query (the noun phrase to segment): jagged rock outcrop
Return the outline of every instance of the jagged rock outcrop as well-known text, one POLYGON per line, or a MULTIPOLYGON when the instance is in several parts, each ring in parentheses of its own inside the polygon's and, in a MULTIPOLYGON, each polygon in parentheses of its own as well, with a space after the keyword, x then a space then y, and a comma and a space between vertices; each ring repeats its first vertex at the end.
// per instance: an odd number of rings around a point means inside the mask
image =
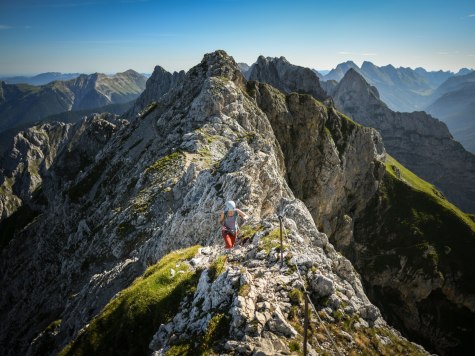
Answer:
MULTIPOLYGON (((330 329, 354 315, 356 323, 348 322, 348 331, 332 330, 340 347, 380 350, 421 350, 410 344, 385 326, 377 310, 363 294, 358 277, 347 260, 335 252, 324 233, 319 233, 307 207, 296 199, 286 180, 288 176, 283 151, 271 125, 271 120, 302 119, 314 109, 318 112, 316 125, 326 133, 321 123, 326 122, 328 130, 325 149, 332 152, 331 160, 345 160, 343 153, 351 151, 346 145, 356 138, 369 150, 366 164, 371 166, 381 153, 378 136, 371 130, 346 125, 340 115, 321 107, 309 96, 291 94, 288 106, 293 116, 286 117, 278 109, 276 118, 270 120, 246 90, 245 81, 232 58, 221 50, 207 55, 163 96, 157 94, 157 106, 146 115, 130 117, 131 123, 118 129, 76 175, 71 177, 67 150, 57 155, 42 183, 44 199, 41 216, 25 225, 17 225, 11 241, 0 253, 1 282, 0 307, 0 346, 4 354, 35 354, 44 349, 58 351, 78 336, 88 323, 96 316, 101 320, 101 311, 113 297, 112 306, 117 305, 136 287, 135 283, 125 290, 137 276, 137 284, 155 272, 154 268, 143 274, 147 265, 153 264, 170 251, 196 244, 222 244, 216 221, 226 199, 233 199, 254 218, 252 227, 260 231, 251 234, 254 246, 246 248, 246 272, 229 265, 214 287, 209 272, 203 272, 197 293, 184 300, 176 324, 159 328, 152 349, 172 346, 165 335, 191 310, 190 321, 198 321, 184 336, 191 337, 207 328, 200 316, 207 304, 205 290, 228 288, 229 298, 223 295, 221 306, 236 299, 232 328, 239 331, 229 349, 256 350, 272 343, 266 350, 286 350, 295 334, 288 305, 289 292, 268 281, 269 292, 275 289, 275 306, 257 305, 257 289, 262 279, 285 278, 297 289, 296 274, 289 267, 289 276, 282 275, 275 267, 276 214, 283 214, 291 241, 293 258, 306 277, 320 309, 328 300, 331 310, 320 310, 330 329), (249 282, 249 295, 236 297, 235 275, 249 282), (259 340, 245 337, 247 333, 264 337, 259 340), (371 325, 384 327, 382 331, 371 329, 371 325), (189 308, 195 299, 196 313, 189 308), (352 131, 348 139, 343 129, 352 131)), ((165 270, 166 276, 152 279, 157 283, 185 273, 178 261, 173 264, 178 270, 165 270)), ((342 164, 341 168, 348 176, 356 166, 342 164)), ((143 313, 140 309, 130 308, 123 316, 143 313)), ((321 350, 332 350, 327 340, 321 340, 321 350)), ((121 344, 103 345, 111 353, 121 344)), ((159 309, 156 313, 168 315, 169 309, 159 309)), ((319 142, 319 130, 311 140, 319 142)))
POLYGON ((2 192, 0 199, 0 221, 14 213, 22 203, 28 201, 31 197, 34 191, 41 186, 42 178, 52 163, 56 155, 58 150, 67 138, 70 125, 61 123, 53 123, 33 127, 19 134, 15 137, 7 155, 0 160, 0 185, 2 192))
POLYGON ((275 58, 259 56, 256 63, 253 64, 249 70, 249 80, 254 80, 269 84, 274 87, 285 93, 297 92, 311 95, 317 99, 323 101, 327 96, 325 92, 322 88, 318 76, 311 69, 294 65, 290 63, 283 57, 275 58))
POLYGON ((360 75, 353 70, 349 70, 336 89, 333 97, 336 107, 359 123, 375 128, 381 132, 387 151, 400 162, 422 178, 433 184, 442 191, 447 198, 465 211, 472 213, 475 212, 475 156, 465 150, 458 142, 454 141, 445 124, 422 112, 406 113, 393 112, 374 94, 371 88, 360 75))
POLYGON ((12 128, 36 122, 51 115, 73 110, 82 110, 103 107, 110 104, 126 103, 137 98, 145 88, 146 78, 142 75, 132 70, 110 76, 99 73, 88 75, 83 74, 76 78, 66 81, 55 81, 46 85, 40 86, 8 84, 2 84, 4 101, 0 101, 0 132, 12 128))
POLYGON ((139 112, 148 105, 153 102, 160 98, 171 90, 178 82, 182 81, 185 75, 185 71, 170 73, 165 70, 160 66, 156 66, 153 73, 147 81, 144 91, 135 102, 135 103, 131 113, 135 114, 139 112))

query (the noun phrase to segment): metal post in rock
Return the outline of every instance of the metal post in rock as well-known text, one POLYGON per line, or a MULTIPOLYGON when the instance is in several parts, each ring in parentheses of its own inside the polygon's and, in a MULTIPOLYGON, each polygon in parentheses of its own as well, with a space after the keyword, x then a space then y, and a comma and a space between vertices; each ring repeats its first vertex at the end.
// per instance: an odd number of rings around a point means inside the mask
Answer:
POLYGON ((280 215, 277 217, 279 218, 280 226, 280 251, 281 269, 283 266, 283 245, 282 228, 282 221, 283 217, 280 215))
POLYGON ((307 354, 307 343, 308 335, 307 337, 308 331, 309 322, 308 307, 308 299, 309 297, 308 292, 305 292, 304 296, 305 301, 304 318, 304 331, 303 350, 303 355, 306 356, 307 354))

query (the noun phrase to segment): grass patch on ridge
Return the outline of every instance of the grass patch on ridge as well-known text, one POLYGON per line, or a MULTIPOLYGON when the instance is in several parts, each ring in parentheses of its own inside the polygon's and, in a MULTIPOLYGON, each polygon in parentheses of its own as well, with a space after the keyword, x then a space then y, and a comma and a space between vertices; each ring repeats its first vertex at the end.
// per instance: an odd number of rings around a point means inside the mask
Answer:
POLYGON ((197 283, 197 274, 184 262, 195 256, 200 246, 194 246, 189 248, 176 251, 167 255, 156 264, 150 267, 127 288, 119 293, 117 297, 110 301, 77 338, 60 352, 60 356, 71 355, 147 355, 151 352, 148 347, 152 337, 160 325, 169 322, 176 313, 181 302, 186 295, 193 293, 197 283), (172 278, 171 269, 177 271, 172 278))
POLYGON ((386 171, 394 178, 401 180, 414 189, 428 194, 434 201, 453 213, 469 226, 475 231, 475 222, 470 218, 468 214, 463 213, 460 209, 446 199, 441 192, 440 192, 431 184, 420 178, 389 155, 387 155, 386 162, 386 171), (399 171, 399 175, 400 176, 395 172, 399 171))

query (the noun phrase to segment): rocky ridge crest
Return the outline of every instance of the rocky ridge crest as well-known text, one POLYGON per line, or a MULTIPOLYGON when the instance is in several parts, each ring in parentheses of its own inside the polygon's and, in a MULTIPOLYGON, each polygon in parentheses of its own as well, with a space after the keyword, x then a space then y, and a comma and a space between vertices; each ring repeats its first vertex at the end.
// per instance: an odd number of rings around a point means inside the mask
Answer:
MULTIPOLYGON (((23 353, 29 348, 32 355, 46 340, 48 325, 57 325, 52 347, 58 350, 76 338, 84 327, 116 296, 144 271, 170 251, 198 243, 205 244, 221 243, 216 227, 216 218, 226 200, 233 199, 254 218, 256 230, 260 226, 264 233, 251 234, 255 244, 278 228, 272 220, 276 213, 284 213, 296 251, 296 263, 313 276, 312 267, 316 261, 323 277, 309 277, 316 293, 323 290, 340 301, 349 300, 353 309, 342 312, 345 317, 357 312, 364 321, 384 325, 377 311, 362 293, 358 278, 347 259, 336 253, 325 234, 319 233, 307 207, 296 199, 286 180, 288 176, 284 154, 269 119, 246 90, 245 81, 232 58, 221 50, 207 55, 163 96, 157 95, 157 105, 145 115, 129 117, 130 123, 119 128, 91 157, 92 161, 74 176, 67 176, 65 153, 58 155, 42 181, 45 203, 40 217, 17 229, 11 241, 1 252, 2 285, 9 287, 1 294, 0 313, 4 322, 0 328, 0 343, 7 354, 23 353)), ((327 151, 332 151, 332 157, 345 161, 343 150, 351 150, 341 129, 341 117, 332 111, 317 109, 316 117, 321 115, 320 130, 314 133, 317 140, 325 122, 333 132, 325 138, 327 151)), ((294 333, 284 325, 288 308, 284 291, 269 319, 260 321, 287 344, 294 333)), ((252 263, 263 266, 262 273, 272 272, 272 265, 266 265, 267 256, 275 265, 275 246, 271 246, 268 255, 249 247, 241 253, 249 256, 246 275, 253 295, 253 280, 263 277, 249 271, 252 263)), ((374 140, 374 145, 367 146, 369 163, 382 159, 376 132, 355 126, 352 138, 362 137, 364 147, 374 140)), ((295 113, 306 112, 318 106, 313 98, 294 94, 289 97, 289 108, 295 113)), ((254 300, 237 305, 236 315, 247 315, 233 326, 246 333, 245 323, 254 325, 260 314, 247 314, 254 300)), ((254 349, 261 346, 243 335, 231 348, 241 347, 254 349)), ((218 278, 223 285, 235 284, 234 267, 229 266, 229 272, 218 278)), ((358 342, 350 335, 339 342, 346 347, 358 342)), ((205 276, 198 290, 214 288, 205 276)), ((392 346, 392 341, 371 335, 364 338, 374 337, 384 344, 392 346)), ((395 344, 405 341, 391 330, 395 344)), ((158 330, 157 341, 161 335, 176 326, 171 325, 166 329, 158 330)), ((291 274, 288 281, 295 284, 295 274, 291 274)), ((261 334, 265 339, 274 340, 270 334, 261 334)), ((266 318, 266 307, 260 313, 266 318)), ((191 319, 198 321, 198 313, 191 319)), ((157 343, 155 347, 168 347, 157 343)), ((349 176, 356 173, 346 170, 349 176)))

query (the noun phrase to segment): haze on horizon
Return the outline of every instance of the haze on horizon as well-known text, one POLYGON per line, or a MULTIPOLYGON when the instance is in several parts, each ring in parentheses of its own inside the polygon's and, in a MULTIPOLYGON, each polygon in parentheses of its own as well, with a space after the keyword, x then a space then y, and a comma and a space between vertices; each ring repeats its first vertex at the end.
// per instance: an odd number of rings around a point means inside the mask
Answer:
POLYGON ((156 0, 18 0, 0 3, 0 75, 31 75, 49 71, 90 73, 95 72, 115 73, 129 69, 151 74, 155 65, 160 65, 169 71, 186 70, 200 61, 204 53, 224 48, 236 61, 251 64, 260 56, 284 56, 292 63, 316 69, 332 69, 339 63, 351 60, 360 65, 365 59, 379 66, 390 64, 399 67, 423 67, 428 70, 450 70, 456 72, 462 67, 475 68, 475 3, 461 0, 377 1, 371 0, 355 1, 343 0, 330 2, 278 0, 274 1, 224 0, 167 2, 156 0))

